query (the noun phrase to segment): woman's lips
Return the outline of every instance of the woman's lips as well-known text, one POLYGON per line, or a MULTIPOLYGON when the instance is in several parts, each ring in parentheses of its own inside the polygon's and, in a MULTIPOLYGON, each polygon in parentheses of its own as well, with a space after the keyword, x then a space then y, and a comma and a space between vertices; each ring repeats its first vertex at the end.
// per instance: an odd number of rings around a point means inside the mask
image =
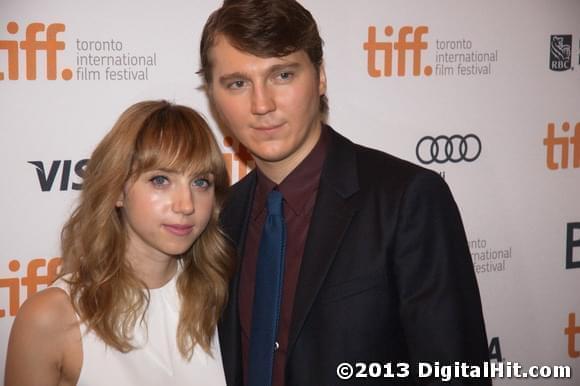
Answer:
POLYGON ((164 224, 164 227, 171 233, 178 236, 184 236, 190 234, 193 228, 193 225, 189 225, 169 224, 164 224))

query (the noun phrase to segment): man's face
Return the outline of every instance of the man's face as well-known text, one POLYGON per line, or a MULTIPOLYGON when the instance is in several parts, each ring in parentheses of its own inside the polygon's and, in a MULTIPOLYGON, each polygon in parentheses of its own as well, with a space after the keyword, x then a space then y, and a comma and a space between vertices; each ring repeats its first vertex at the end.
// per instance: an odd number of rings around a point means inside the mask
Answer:
POLYGON ((215 44, 210 51, 210 58, 212 65, 212 81, 209 87, 209 95, 222 121, 232 133, 254 156, 258 165, 280 165, 291 171, 306 157, 315 145, 320 135, 321 125, 319 109, 320 97, 326 90, 326 80, 323 67, 318 72, 303 49, 283 57, 262 58, 240 51, 234 47, 222 36, 218 36, 215 44))

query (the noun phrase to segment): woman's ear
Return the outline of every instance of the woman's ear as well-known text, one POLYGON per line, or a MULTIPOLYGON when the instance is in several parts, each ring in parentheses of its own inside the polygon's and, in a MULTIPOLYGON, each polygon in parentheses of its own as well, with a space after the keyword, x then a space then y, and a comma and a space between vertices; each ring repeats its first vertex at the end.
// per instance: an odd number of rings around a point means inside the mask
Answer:
POLYGON ((124 206, 124 192, 121 192, 119 197, 117 201, 116 202, 115 206, 118 208, 120 208, 124 206))

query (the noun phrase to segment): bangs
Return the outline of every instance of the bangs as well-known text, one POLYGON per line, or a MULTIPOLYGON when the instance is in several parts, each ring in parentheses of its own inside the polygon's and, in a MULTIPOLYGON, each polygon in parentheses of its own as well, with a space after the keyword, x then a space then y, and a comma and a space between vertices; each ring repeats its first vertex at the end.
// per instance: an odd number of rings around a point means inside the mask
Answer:
POLYGON ((169 105, 154 112, 145 120, 136 140, 131 169, 131 174, 135 175, 149 170, 158 169, 174 170, 178 172, 189 173, 193 175, 211 173, 218 175, 222 173, 223 163, 222 154, 214 140, 211 131, 201 116, 188 109, 184 109, 174 105, 169 105))

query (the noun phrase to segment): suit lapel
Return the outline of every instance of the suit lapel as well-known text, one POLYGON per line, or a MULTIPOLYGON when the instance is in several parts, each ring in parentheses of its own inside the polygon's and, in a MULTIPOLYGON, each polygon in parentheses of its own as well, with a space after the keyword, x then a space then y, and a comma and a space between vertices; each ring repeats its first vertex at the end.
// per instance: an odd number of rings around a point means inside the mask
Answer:
POLYGON ((228 385, 239 386, 243 385, 240 328, 238 302, 238 296, 240 265, 245 243, 248 222, 248 218, 250 214, 256 180, 256 174, 255 170, 231 190, 231 195, 237 197, 244 197, 244 200, 236 199, 228 200, 222 213, 222 225, 224 230, 237 247, 236 270, 230 286, 229 300, 221 319, 218 328, 222 357, 226 379, 228 385))
POLYGON ((232 187, 230 194, 224 206, 221 219, 224 230, 237 247, 238 257, 242 255, 244 247, 249 215, 251 210, 251 204, 253 199, 256 181, 256 171, 254 170, 237 184, 232 187), (242 196, 245 199, 235 199, 242 196))
POLYGON ((356 156, 353 143, 330 129, 330 138, 327 158, 323 167, 316 203, 310 224, 299 276, 293 308, 293 316, 289 339, 288 356, 290 356, 299 333, 333 262, 345 233, 356 210, 355 206, 349 198, 358 190, 358 179, 356 167, 356 156))

